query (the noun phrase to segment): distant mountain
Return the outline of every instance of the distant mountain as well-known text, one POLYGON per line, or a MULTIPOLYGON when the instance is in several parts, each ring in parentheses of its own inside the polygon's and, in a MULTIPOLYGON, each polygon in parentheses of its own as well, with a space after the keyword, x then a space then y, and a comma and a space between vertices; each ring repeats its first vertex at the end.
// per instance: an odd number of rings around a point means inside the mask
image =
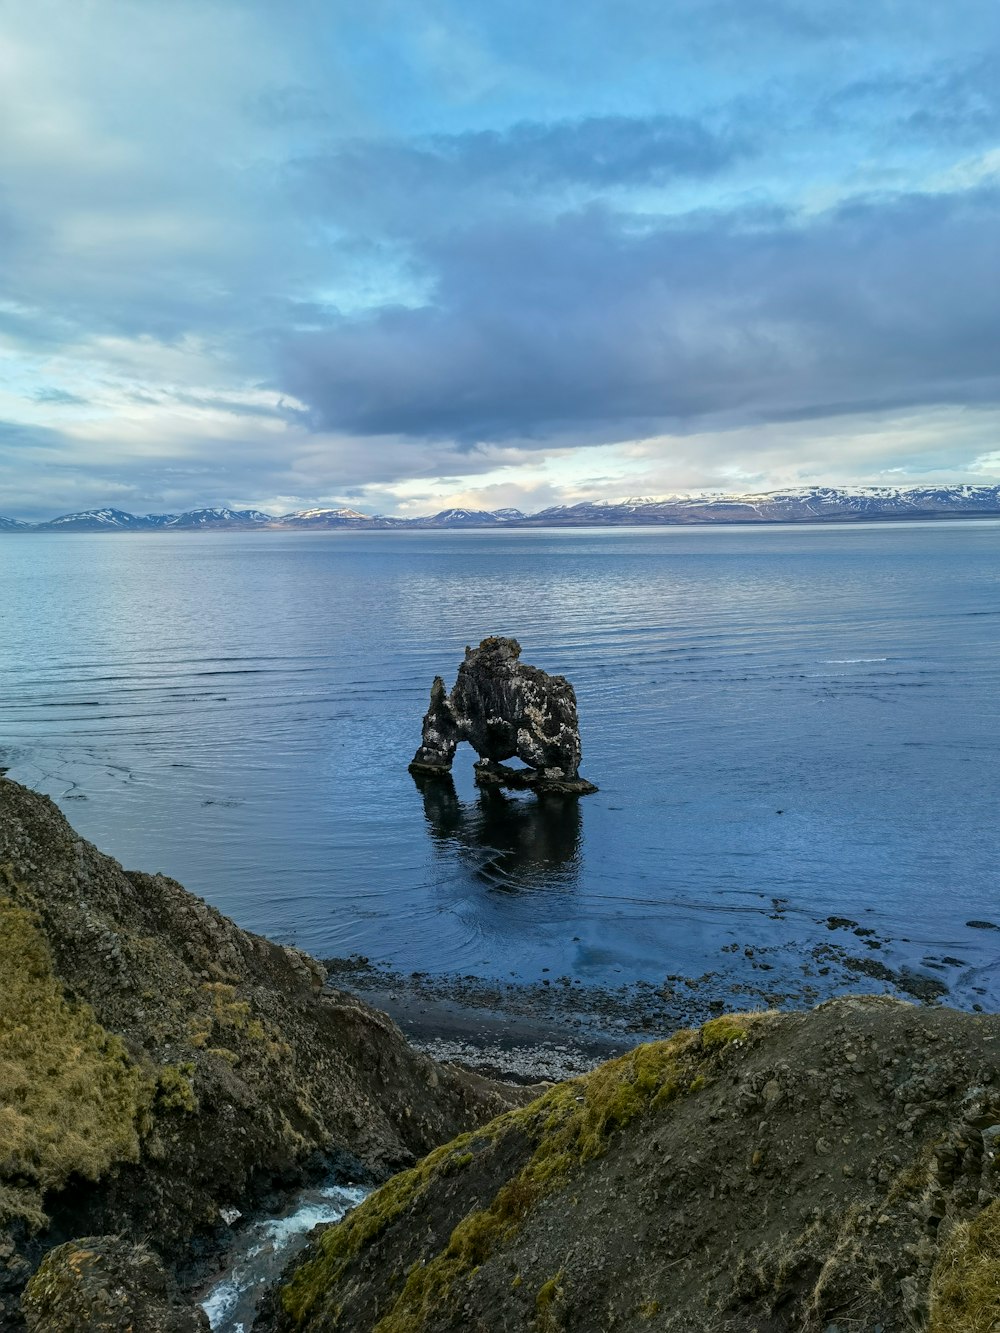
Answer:
POLYGON ((140 530, 158 530, 177 526, 183 515, 168 514, 152 514, 141 516, 136 516, 136 524, 140 530))
POLYGON ((431 516, 408 519, 367 514, 351 508, 315 508, 297 511, 271 520, 271 525, 276 527, 317 528, 357 528, 380 529, 410 527, 430 528, 447 527, 483 527, 525 518, 520 510, 512 509, 489 511, 452 508, 431 516))
POLYGON ((83 511, 65 514, 46 523, 34 525, 37 531, 133 531, 147 529, 151 524, 148 518, 135 516, 127 512, 112 508, 106 508, 97 510, 83 511))
POLYGON ((205 508, 186 512, 178 516, 146 516, 145 522, 153 526, 178 529, 206 529, 262 526, 273 522, 272 517, 258 510, 237 510, 223 508, 205 508), (156 520, 161 517, 165 520, 162 524, 156 524, 156 520))
POLYGON ((112 507, 66 514, 48 522, 35 525, 21 525, 25 530, 94 532, 105 531, 151 531, 171 529, 191 529, 249 527, 264 525, 273 521, 271 516, 255 510, 235 510, 227 508, 206 508, 178 514, 156 514, 138 516, 112 507))
POLYGON ((532 526, 598 526, 633 524, 672 524, 807 522, 867 519, 875 520, 1000 515, 1000 486, 961 486, 938 488, 898 487, 841 488, 817 487, 753 494, 728 494, 631 498, 621 501, 582 502, 575 505, 550 507, 521 521, 532 526))
POLYGON ((525 515, 519 510, 513 509, 489 511, 452 508, 440 512, 432 516, 410 520, 411 525, 423 527, 488 527, 523 519, 525 515))
POLYGON ((301 529, 358 529, 363 530, 578 526, 745 524, 825 522, 854 520, 930 519, 1000 515, 1000 486, 958 485, 949 487, 808 487, 752 494, 729 493, 635 497, 617 501, 605 500, 549 507, 529 516, 511 507, 492 511, 452 508, 430 516, 405 518, 368 514, 348 507, 303 509, 276 518, 256 509, 207 508, 172 514, 137 516, 111 507, 68 514, 47 522, 33 525, 0 518, 0 530, 13 532, 301 529))
POLYGON ((405 524, 405 520, 385 518, 381 516, 368 515, 354 509, 344 508, 315 508, 297 511, 271 520, 271 526, 316 529, 347 528, 382 528, 399 526, 405 524))

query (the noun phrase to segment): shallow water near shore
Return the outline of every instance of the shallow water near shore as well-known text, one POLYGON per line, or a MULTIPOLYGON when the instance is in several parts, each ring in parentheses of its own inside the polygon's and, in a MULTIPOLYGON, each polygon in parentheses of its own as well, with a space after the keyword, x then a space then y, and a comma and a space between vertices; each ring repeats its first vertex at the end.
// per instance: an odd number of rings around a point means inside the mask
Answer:
POLYGON ((651 530, 0 537, 1 761, 16 779, 54 796, 78 830, 129 866, 169 873, 245 926, 327 957, 358 953, 398 970, 611 985, 672 975, 754 984, 793 996, 834 986, 810 951, 831 938, 827 917, 847 918, 856 954, 942 978, 956 1003, 995 1005, 1000 997, 1000 932, 966 922, 1000 923, 994 828, 1000 794, 1000 522, 651 530), (464 647, 491 632, 519 637, 526 660, 571 678, 578 692, 586 774, 601 790, 577 802, 476 793, 466 750, 451 784, 419 788, 407 774, 433 675, 452 680, 464 647))

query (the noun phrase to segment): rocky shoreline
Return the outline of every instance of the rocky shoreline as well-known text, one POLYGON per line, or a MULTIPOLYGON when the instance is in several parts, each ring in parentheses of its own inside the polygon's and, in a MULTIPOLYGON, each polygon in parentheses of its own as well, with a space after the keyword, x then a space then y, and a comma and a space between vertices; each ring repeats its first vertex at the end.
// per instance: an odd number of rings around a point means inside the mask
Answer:
POLYGON ((169 878, 126 870, 76 835, 54 803, 0 776, 0 1310, 0 1328, 29 1333, 204 1333, 208 1323, 195 1294, 264 1210, 279 1210, 305 1181, 353 1179, 372 1193, 319 1238, 264 1299, 257 1333, 416 1333, 599 1330, 615 1333, 830 1333, 831 1329, 981 1333, 1000 1321, 1000 1018, 946 1008, 948 957, 932 972, 891 969, 871 928, 832 917, 793 987, 775 988, 768 946, 742 949, 740 972, 593 988, 565 975, 504 983, 387 971, 360 957, 319 961, 246 932, 169 878), (863 986, 883 994, 826 999, 821 992, 863 986))
POLYGON ((658 982, 638 981, 615 987, 583 984, 579 979, 560 974, 537 981, 497 981, 466 974, 409 973, 375 964, 362 955, 323 960, 330 982, 390 1015, 412 1045, 435 1057, 490 1076, 525 1083, 573 1077, 644 1042, 664 1038, 681 1028, 696 1026, 725 1011, 804 1008, 837 994, 880 993, 932 1005, 948 997, 948 985, 940 975, 889 966, 872 952, 862 956, 842 940, 854 936, 877 947, 881 944, 872 931, 847 918, 831 917, 827 922, 831 940, 812 946, 802 970, 806 974, 797 986, 777 986, 769 979, 768 946, 745 949, 748 971, 761 977, 757 983, 709 973, 697 978, 673 974, 658 982))

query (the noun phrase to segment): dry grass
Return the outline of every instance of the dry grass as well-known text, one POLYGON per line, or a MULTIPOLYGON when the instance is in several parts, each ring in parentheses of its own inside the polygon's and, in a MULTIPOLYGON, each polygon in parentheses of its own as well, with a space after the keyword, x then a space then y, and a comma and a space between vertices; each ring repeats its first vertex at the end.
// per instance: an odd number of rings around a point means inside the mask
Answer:
POLYGON ((932 1274, 930 1293, 930 1315, 928 1333, 995 1333, 1000 1327, 1000 1200, 995 1200, 972 1221, 958 1224, 943 1246, 932 1274))
POLYGON ((5 897, 0 898, 0 1116, 0 1224, 19 1218, 38 1228, 46 1222, 42 1203, 44 1192, 60 1188, 73 1174, 97 1180, 115 1161, 135 1161, 139 1153, 139 1120, 148 1099, 147 1081, 128 1058, 122 1043, 98 1025, 90 1008, 67 999, 53 972, 50 951, 34 914, 5 897))

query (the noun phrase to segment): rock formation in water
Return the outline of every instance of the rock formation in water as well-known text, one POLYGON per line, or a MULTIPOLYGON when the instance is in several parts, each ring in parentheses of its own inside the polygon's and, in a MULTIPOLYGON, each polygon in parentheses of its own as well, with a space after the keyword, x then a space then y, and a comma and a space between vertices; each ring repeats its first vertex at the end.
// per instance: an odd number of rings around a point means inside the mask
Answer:
POLYGON ((531 788, 541 791, 583 794, 598 789, 579 775, 581 751, 575 692, 569 681, 520 661, 521 646, 514 638, 488 637, 475 649, 467 648, 453 688, 448 694, 441 676, 433 680, 429 708, 423 722, 422 742, 409 768, 415 774, 440 774, 449 772, 459 742, 468 741, 480 757, 475 770, 479 784, 531 788), (503 762, 515 757, 528 768, 514 769, 503 762))
MULTIPOLYGON (((380 1179, 450 1137, 525 1099, 523 1093, 436 1063, 411 1048, 386 1016, 326 985, 323 966, 301 952, 250 934, 167 877, 128 871, 76 835, 52 801, 0 777, 0 1329, 18 1329, 20 1292, 47 1250, 74 1237, 116 1234, 129 1243, 146 1240, 169 1268, 229 1243, 228 1209, 251 1211, 259 1201, 338 1161, 380 1179)), ((36 1317, 67 1271, 63 1262, 34 1288, 36 1317)), ((92 1268, 96 1292, 108 1267, 103 1259, 92 1268)), ((50 1333, 64 1324, 37 1322, 31 1326, 50 1333)))

